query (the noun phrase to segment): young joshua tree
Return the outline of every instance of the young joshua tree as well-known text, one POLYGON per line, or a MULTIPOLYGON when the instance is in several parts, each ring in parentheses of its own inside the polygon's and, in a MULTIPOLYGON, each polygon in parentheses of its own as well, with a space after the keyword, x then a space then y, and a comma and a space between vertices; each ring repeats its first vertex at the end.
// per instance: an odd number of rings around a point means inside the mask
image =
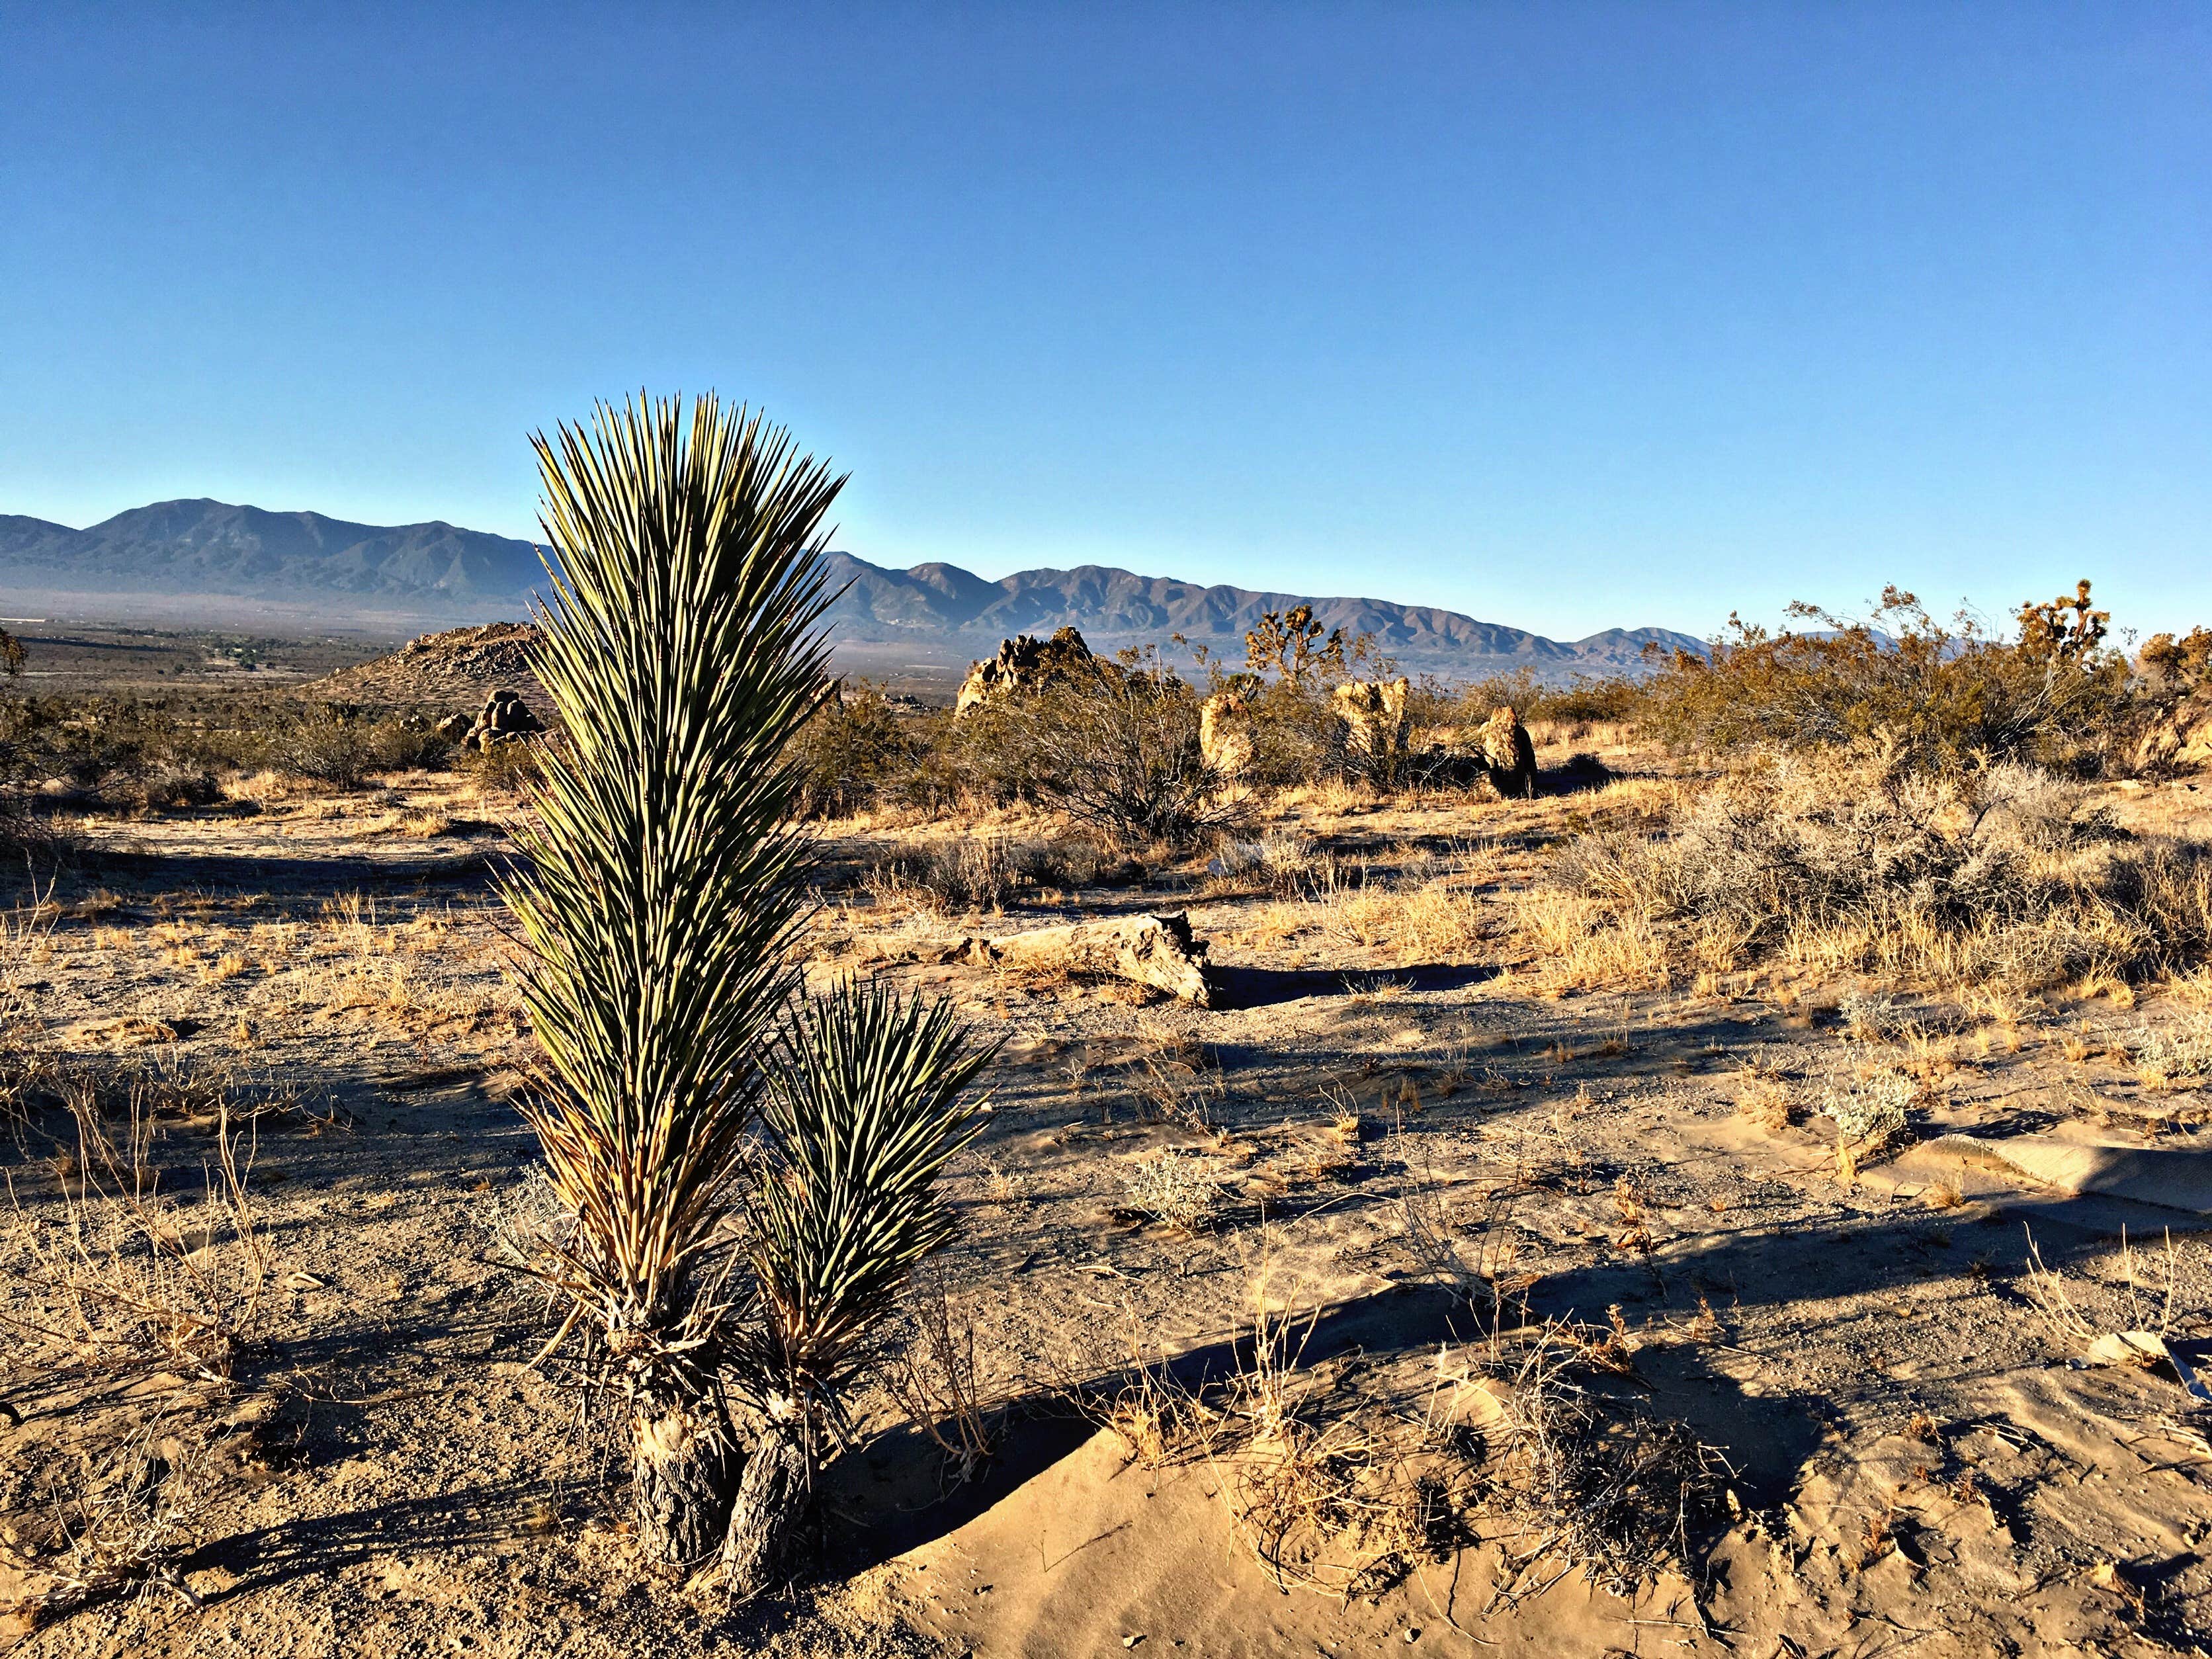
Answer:
POLYGON ((934 1177, 967 1133, 961 1091, 982 1061, 943 1011, 848 989, 801 1002, 796 945, 807 908, 808 844, 791 823, 799 783, 786 746, 827 693, 822 519, 842 483, 776 429, 710 397, 599 407, 588 428, 536 439, 545 494, 542 524, 553 550, 538 672, 567 735, 543 754, 524 866, 503 888, 532 951, 522 978, 545 1063, 525 1104, 566 1219, 538 1248, 532 1269, 564 1297, 595 1379, 623 1397, 632 1417, 635 1521, 647 1549, 673 1564, 699 1565, 721 1551, 736 1587, 749 1592, 776 1565, 811 1485, 823 1433, 842 1424, 837 1394, 911 1265, 950 1233, 934 1177), (742 1403, 765 1421, 749 1451, 732 1410, 742 1403))

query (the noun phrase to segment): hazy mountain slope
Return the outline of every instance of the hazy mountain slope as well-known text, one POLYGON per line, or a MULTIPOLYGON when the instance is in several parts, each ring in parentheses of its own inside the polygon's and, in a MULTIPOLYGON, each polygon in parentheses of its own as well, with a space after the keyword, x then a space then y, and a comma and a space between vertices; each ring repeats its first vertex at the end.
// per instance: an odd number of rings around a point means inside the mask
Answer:
MULTIPOLYGON (((0 584, 88 592, 187 596, 233 595, 325 602, 332 608, 402 608, 470 622, 523 616, 528 594, 545 583, 531 544, 437 522, 397 526, 360 525, 309 512, 279 513, 200 499, 152 503, 82 531, 32 518, 0 516, 0 584)), ((1366 598, 1319 598, 1195 584, 1099 566, 1024 570, 994 581, 941 562, 896 571, 832 552, 830 575, 842 592, 830 614, 846 641, 934 644, 985 653, 1002 637, 1073 625, 1104 647, 1181 635, 1233 655, 1262 613, 1309 603, 1323 626, 1374 636, 1382 648, 1413 665, 1529 666, 1553 674, 1634 665, 1646 641, 1695 646, 1688 637, 1658 629, 1613 629, 1567 643, 1447 611, 1366 598)))
POLYGON ((421 604, 440 600, 471 606, 514 605, 543 575, 530 544, 436 522, 399 526, 358 525, 310 512, 279 513, 204 500, 161 502, 128 511, 81 532, 26 519, 0 519, 0 571, 14 579, 100 591, 304 596, 339 595, 378 601, 421 604))

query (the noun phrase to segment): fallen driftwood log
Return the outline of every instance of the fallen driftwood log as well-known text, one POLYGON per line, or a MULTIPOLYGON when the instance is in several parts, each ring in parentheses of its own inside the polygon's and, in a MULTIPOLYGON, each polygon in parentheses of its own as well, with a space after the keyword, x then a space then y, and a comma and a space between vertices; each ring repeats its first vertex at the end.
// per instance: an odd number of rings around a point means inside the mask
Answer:
POLYGON ((961 940, 957 954, 978 965, 1062 969, 1073 973, 1116 975, 1152 987, 1201 1008, 1211 1006, 1212 987, 1206 970, 1206 943, 1194 937, 1186 913, 1143 915, 1048 927, 997 938, 973 937, 961 940))

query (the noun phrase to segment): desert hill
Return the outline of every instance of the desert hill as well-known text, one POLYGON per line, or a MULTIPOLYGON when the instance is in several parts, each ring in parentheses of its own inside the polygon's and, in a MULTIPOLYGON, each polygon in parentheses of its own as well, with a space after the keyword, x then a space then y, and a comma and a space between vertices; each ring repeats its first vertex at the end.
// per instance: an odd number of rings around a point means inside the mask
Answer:
POLYGON ((510 689, 542 710, 550 708, 535 679, 532 659, 539 635, 536 626, 526 623, 495 623, 423 636, 386 655, 336 672, 313 684, 313 694, 341 702, 428 708, 448 714, 472 711, 493 691, 510 689))

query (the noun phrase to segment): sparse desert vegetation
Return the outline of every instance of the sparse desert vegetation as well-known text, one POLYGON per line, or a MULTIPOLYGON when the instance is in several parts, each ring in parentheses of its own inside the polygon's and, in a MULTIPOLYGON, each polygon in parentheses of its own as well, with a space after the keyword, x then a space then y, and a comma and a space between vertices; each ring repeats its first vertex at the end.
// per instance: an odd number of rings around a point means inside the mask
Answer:
MULTIPOLYGON (((807 632, 806 510, 754 497, 784 564, 685 588, 738 597, 672 628, 592 486, 577 486, 562 560, 584 576, 547 633, 428 642, 330 685, 179 687, 170 707, 8 692, 9 906, 0 944, 0 1113, 9 1146, 0 1327, 0 1591, 22 1652, 232 1652, 285 1629, 300 1651, 879 1654, 1419 1650, 1844 1652, 1876 1627, 1954 1652, 2185 1650, 2211 1605, 2205 1152, 2212 819, 2172 732, 2196 692, 2187 641, 2118 657, 2085 592, 1996 638, 1936 628, 1899 595, 1882 632, 1739 641, 1641 681, 1402 684, 1371 647, 1279 617, 1237 665, 1012 641, 962 710, 828 678, 807 632), (605 672, 611 617, 638 633, 626 679, 605 672), (623 708, 699 706, 656 738, 623 708), (545 678, 505 685, 520 650, 545 678)), ((647 451, 676 440, 641 415, 587 441, 647 451)), ((548 485, 621 470, 554 451, 548 485)))

